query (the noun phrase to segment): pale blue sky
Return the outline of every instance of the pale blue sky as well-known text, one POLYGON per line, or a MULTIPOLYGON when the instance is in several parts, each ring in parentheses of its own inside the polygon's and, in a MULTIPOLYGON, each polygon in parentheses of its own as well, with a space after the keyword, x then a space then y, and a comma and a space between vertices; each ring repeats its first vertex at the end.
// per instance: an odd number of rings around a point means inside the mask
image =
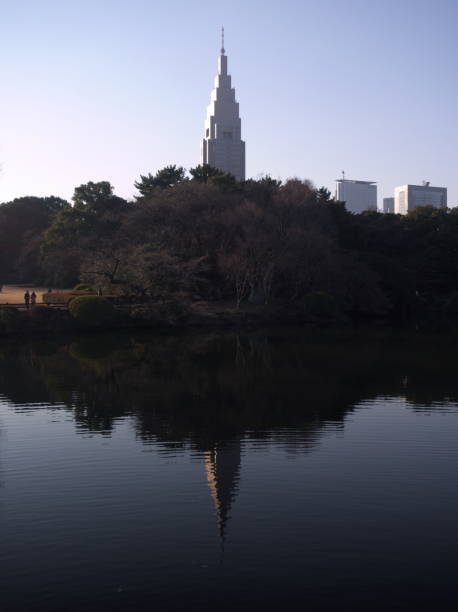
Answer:
POLYGON ((247 144, 247 175, 255 177, 264 172, 282 178, 297 176, 334 189, 334 181, 344 169, 349 178, 376 180, 379 184, 379 199, 391 194, 395 185, 425 181, 449 187, 449 205, 458 204, 457 148, 458 136, 457 108, 458 0, 231 0, 177 0, 170 2, 147 0, 4 0, 0 12, 0 202, 25 194, 71 196, 75 186, 90 180, 110 180, 120 196, 132 197, 137 176, 175 162, 188 168, 198 164, 206 108, 216 71, 220 25, 224 24, 229 65, 241 110, 243 136, 247 144))

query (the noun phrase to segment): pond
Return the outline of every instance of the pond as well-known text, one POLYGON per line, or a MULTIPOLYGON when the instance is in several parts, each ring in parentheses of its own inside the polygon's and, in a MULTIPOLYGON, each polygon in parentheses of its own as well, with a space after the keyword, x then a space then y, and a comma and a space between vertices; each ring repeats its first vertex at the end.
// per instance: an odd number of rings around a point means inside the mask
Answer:
POLYGON ((2 607, 5 611, 205 610, 307 608, 313 610, 360 609, 416 609, 422 604, 442 608, 455 592, 458 533, 458 339, 450 336, 410 334, 386 330, 329 332, 279 328, 254 332, 167 336, 112 334, 56 342, 42 341, 0 347, 0 588, 2 607))

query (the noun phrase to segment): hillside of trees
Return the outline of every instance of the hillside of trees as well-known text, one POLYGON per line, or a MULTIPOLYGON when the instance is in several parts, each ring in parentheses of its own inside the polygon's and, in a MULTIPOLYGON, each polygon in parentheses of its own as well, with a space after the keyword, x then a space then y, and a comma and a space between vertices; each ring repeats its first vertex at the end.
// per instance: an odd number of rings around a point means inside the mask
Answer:
POLYGON ((187 175, 183 167, 169 166, 152 175, 142 176, 135 184, 139 194, 132 202, 116 196, 109 182, 89 183, 76 188, 71 204, 59 198, 24 197, 0 205, 0 283, 37 283, 66 288, 82 281, 109 293, 144 302, 171 299, 229 300, 238 306, 248 302, 262 304, 305 304, 313 296, 327 308, 349 315, 404 316, 419 308, 436 309, 452 312, 458 309, 458 209, 444 210, 427 207, 416 209, 406 216, 368 212, 356 215, 346 211, 344 203, 335 201, 327 189, 317 189, 308 181, 292 180, 282 183, 267 177, 238 183, 233 177, 208 166, 197 166, 187 175))

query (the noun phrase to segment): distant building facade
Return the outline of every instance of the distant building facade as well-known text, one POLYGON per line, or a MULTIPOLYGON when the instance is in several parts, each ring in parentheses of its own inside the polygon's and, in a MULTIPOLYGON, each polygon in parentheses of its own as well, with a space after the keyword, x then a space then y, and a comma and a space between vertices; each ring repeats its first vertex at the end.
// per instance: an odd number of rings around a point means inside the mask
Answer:
POLYGON ((201 148, 201 163, 210 165, 235 176, 237 180, 245 180, 245 143, 241 138, 241 120, 239 114, 239 106, 235 97, 235 89, 231 87, 231 78, 227 70, 227 58, 224 47, 224 28, 222 34, 222 47, 218 62, 218 73, 215 79, 215 85, 211 95, 211 100, 207 110, 207 115, 205 123, 205 132, 201 148))
POLYGON ((383 198, 383 213, 394 213, 394 197, 385 197, 387 198, 383 198))
POLYGON ((404 185, 395 188, 394 197, 394 208, 396 214, 405 214, 414 209, 421 206, 432 206, 438 208, 447 208, 447 188, 443 187, 435 187, 426 182, 422 185, 404 185))
POLYGON ((370 210, 377 211, 377 186, 375 182, 371 181, 352 180, 343 178, 336 181, 336 199, 345 203, 347 210, 353 213, 360 213, 364 211, 370 210))

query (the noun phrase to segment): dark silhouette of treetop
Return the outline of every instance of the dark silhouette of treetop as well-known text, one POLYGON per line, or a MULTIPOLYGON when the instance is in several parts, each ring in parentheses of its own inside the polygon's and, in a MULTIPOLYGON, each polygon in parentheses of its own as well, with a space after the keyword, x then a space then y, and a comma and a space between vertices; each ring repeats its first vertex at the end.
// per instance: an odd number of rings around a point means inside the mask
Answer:
POLYGON ((147 175, 140 175, 140 180, 135 183, 135 187, 141 194, 140 198, 151 196, 156 189, 168 189, 186 180, 186 171, 182 166, 170 165, 161 169, 154 175, 149 174, 147 175))

